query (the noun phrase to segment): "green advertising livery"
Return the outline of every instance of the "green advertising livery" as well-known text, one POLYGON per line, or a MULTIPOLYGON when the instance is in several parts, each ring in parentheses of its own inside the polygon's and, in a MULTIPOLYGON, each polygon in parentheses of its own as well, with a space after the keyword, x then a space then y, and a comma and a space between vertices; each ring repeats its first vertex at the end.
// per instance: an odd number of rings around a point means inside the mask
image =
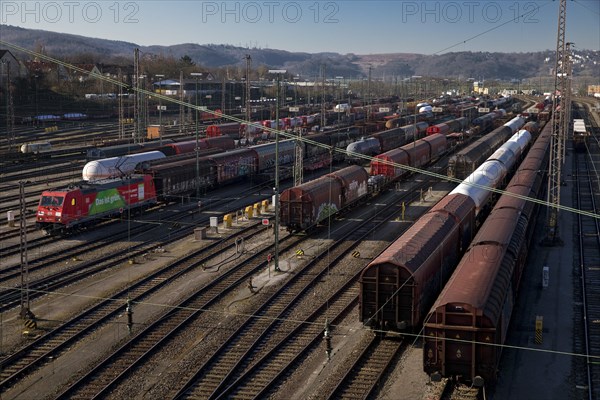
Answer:
POLYGON ((126 203, 116 188, 104 190, 98 193, 95 199, 90 208, 89 213, 90 216, 107 212, 117 209, 125 207, 126 203))

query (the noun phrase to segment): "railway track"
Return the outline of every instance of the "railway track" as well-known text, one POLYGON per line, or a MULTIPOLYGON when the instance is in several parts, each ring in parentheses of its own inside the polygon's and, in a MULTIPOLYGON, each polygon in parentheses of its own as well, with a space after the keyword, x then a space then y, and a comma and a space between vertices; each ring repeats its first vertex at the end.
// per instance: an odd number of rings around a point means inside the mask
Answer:
MULTIPOLYGON (((327 313, 331 313, 332 317, 331 321, 333 322, 335 319, 335 315, 342 315, 350 310, 353 305, 353 300, 351 300, 357 296, 349 290, 346 290, 347 293, 342 292, 342 294, 336 294, 336 295, 344 297, 342 300, 337 300, 332 297, 332 298, 328 300, 330 308, 326 309, 326 311, 320 310, 321 314, 315 314, 314 319, 316 321, 321 321, 325 315, 330 315, 327 313), (340 306, 340 311, 335 313, 332 312, 332 306, 336 301, 340 301, 340 304, 345 304, 342 306, 340 306)), ((317 339, 312 339, 317 341, 322 333, 322 327, 320 323, 315 322, 314 326, 320 326, 315 329, 317 339)), ((258 388, 251 388, 247 390, 251 392, 258 390, 266 390, 260 387, 260 384, 258 388)), ((120 303, 120 307, 119 312, 122 313, 124 305, 120 303)), ((45 355, 47 356, 41 357, 42 363, 44 359, 48 359, 49 355, 45 355)), ((101 390, 99 393, 102 395, 107 392, 101 390)), ((239 375, 241 367, 238 367, 238 371, 236 373, 239 375)), ((24 367, 24 369, 30 369, 35 367, 24 367)), ((86 392, 84 396, 85 398, 90 394, 86 392)), ((113 386, 109 386, 108 389, 102 389, 105 390, 109 390, 113 386)), ((117 376, 117 381, 122 378, 117 376)), ((278 378, 281 379, 281 375, 278 375, 278 378)), ((198 268, 198 265, 195 265, 195 268, 198 268)), ((61 350, 52 350, 55 352, 61 350)), ((46 354, 54 354, 52 353, 43 353, 46 354)), ((234 390, 242 390, 238 388, 234 390)), ((296 357, 300 357, 297 354, 296 357)), ((236 375, 232 375, 232 379, 233 377, 236 375)), ((11 382, 9 379, 7 382, 11 382)), ((162 279, 161 277, 157 279, 162 279)), ((313 332, 308 332, 311 334, 313 332)))
MULTIPOLYGON (((582 307, 576 311, 577 320, 582 322, 581 334, 576 336, 575 351, 579 354, 584 354, 586 358, 579 357, 575 362, 576 366, 576 384, 578 388, 585 390, 587 399, 592 400, 600 398, 600 364, 596 361, 600 354, 600 267, 600 223, 598 219, 578 212, 577 217, 576 232, 578 251, 575 255, 578 259, 579 275, 581 286, 576 292, 580 297, 582 307)), ((600 163, 597 158, 600 150, 597 136, 592 134, 588 143, 588 152, 575 153, 574 160, 574 168, 576 172, 574 194, 576 201, 575 205, 578 210, 598 216, 597 195, 599 191, 598 185, 598 176, 600 163)))
MULTIPOLYGON (((26 188, 33 185, 44 185, 48 186, 55 183, 69 180, 73 181, 81 180, 81 171, 86 161, 74 160, 68 163, 52 164, 51 163, 40 165, 36 164, 35 167, 24 170, 25 166, 23 164, 19 173, 11 176, 5 174, 2 181, 30 181, 26 184, 26 188), (33 178, 40 178, 35 180, 33 178)), ((13 187, 17 193, 11 195, 5 196, 4 202, 14 201, 18 201, 19 197, 18 192, 18 185, 16 182, 13 187)), ((42 194, 40 189, 35 195, 42 194)), ((29 196, 33 196, 33 194, 28 193, 29 196)))
POLYGON ((336 386, 330 390, 326 397, 328 399, 366 399, 372 396, 381 383, 385 373, 392 367, 392 363, 396 356, 404 346, 403 340, 398 337, 384 338, 374 334, 361 351, 354 351, 359 354, 355 361, 347 370, 346 374, 341 378, 336 386))
MULTIPOLYGON (((306 357, 309 351, 324 340, 324 329, 328 322, 334 324, 346 313, 353 308, 357 301, 358 290, 356 283, 364 264, 349 270, 342 269, 348 262, 349 253, 361 242, 388 220, 394 205, 381 209, 375 216, 352 228, 321 254, 315 255, 314 260, 295 273, 294 280, 272 296, 273 305, 266 305, 275 311, 269 312, 261 308, 255 311, 260 317, 256 323, 252 317, 247 322, 248 326, 243 326, 231 336, 207 362, 189 379, 187 384, 174 396, 178 399, 193 398, 221 399, 226 398, 261 398, 268 397, 271 391, 275 389, 300 360, 306 357), (348 276, 333 295, 324 299, 312 314, 302 309, 312 296, 308 291, 324 272, 348 276), (297 293, 291 301, 280 301, 291 293, 297 293), (224 378, 214 371, 230 371, 224 378), (332 260, 320 263, 318 259, 325 259, 325 252, 332 260), (246 330, 254 333, 242 342, 246 330), (280 309, 287 303, 292 309, 280 309), (297 322, 293 323, 283 322, 290 319, 297 322), (255 337, 258 331, 262 331, 261 336, 255 337)), ((333 292, 337 288, 330 283, 329 290, 333 292)))
POLYGON ((238 236, 227 238, 221 241, 215 242, 191 254, 165 266, 112 295, 110 299, 103 300, 94 305, 89 309, 66 322, 14 353, 0 361, 0 390, 4 391, 18 379, 44 363, 51 357, 59 357, 62 351, 83 339, 90 333, 113 320, 126 311, 128 301, 133 303, 141 301, 168 284, 197 268, 201 268, 210 260, 228 248, 234 248, 238 237, 250 238, 266 228, 254 223, 238 232, 238 236))
MULTIPOLYGON (((271 246, 267 246, 249 257, 244 259, 243 262, 224 272, 218 277, 189 296, 181 302, 175 305, 166 313, 132 334, 130 338, 115 351, 103 359, 90 371, 82 376, 74 383, 68 386, 58 397, 80 398, 84 399, 97 398, 106 395, 113 386, 141 363, 156 352, 191 323, 203 315, 205 311, 213 309, 215 304, 219 302, 223 296, 246 283, 248 279, 266 266, 266 254, 271 246)), ((202 263, 197 261, 195 267, 201 267, 202 263)), ((290 236, 289 236, 281 239, 284 244, 290 236)), ((293 246, 298 243, 294 241, 293 246)))
MULTIPOLYGON (((155 249, 176 241, 191 234, 194 227, 185 225, 170 231, 168 237, 158 241, 143 242, 120 250, 113 249, 112 253, 86 261, 80 261, 87 258, 85 255, 97 250, 101 250, 111 245, 150 231, 147 224, 133 225, 127 230, 116 233, 111 233, 108 237, 85 244, 78 243, 69 249, 63 249, 59 252, 47 255, 28 262, 28 267, 30 275, 29 287, 31 300, 41 296, 50 290, 56 290, 98 272, 124 263, 131 259, 150 253, 155 249), (62 267, 57 271, 50 273, 45 271, 52 266, 69 261, 76 261, 72 267, 62 267)), ((20 304, 20 286, 21 264, 6 267, 0 270, 0 284, 11 289, 0 290, 0 311, 5 311, 20 304)), ((181 220, 188 217, 188 211, 195 210, 196 205, 190 205, 188 209, 170 216, 162 217, 162 223, 177 226, 181 220)), ((208 211, 222 207, 229 207, 231 200, 226 199, 205 205, 204 210, 208 211)), ((43 243, 50 243, 56 238, 48 237, 43 237, 38 239, 43 243)), ((208 224, 208 216, 204 220, 196 221, 201 224, 208 224)), ((160 229, 161 224, 150 229, 160 229)), ((233 210, 226 210, 226 214, 233 210)))
MULTIPOLYGON (((153 355, 185 327, 202 316, 202 311, 210 310, 215 302, 245 282, 265 266, 263 252, 243 262, 235 271, 234 276, 226 279, 227 286, 223 283, 215 283, 193 295, 180 304, 171 312, 149 326, 112 354, 90 372, 62 392, 60 396, 68 396, 74 398, 90 398, 107 395, 115 385, 128 377, 139 364, 153 355), (217 290, 212 289, 215 284, 217 290)), ((294 271, 294 283, 283 287, 279 296, 274 296, 262 306, 269 309, 258 309, 250 313, 264 318, 248 318, 236 328, 227 329, 231 336, 210 359, 217 360, 227 360, 224 365, 229 365, 235 357, 224 356, 228 353, 225 349, 236 349, 236 354, 247 354, 237 360, 235 371, 243 365, 249 365, 248 357, 255 353, 265 342, 285 344, 285 340, 271 337, 274 328, 273 324, 281 325, 277 330, 277 335, 282 335, 286 324, 279 319, 291 312, 285 308, 297 305, 296 298, 314 286, 314 277, 327 273, 331 267, 327 257, 337 258, 350 252, 355 239, 349 242, 347 237, 336 245, 323 250, 324 254, 315 256, 312 262, 301 271, 294 271), (249 324, 262 324, 265 319, 267 327, 248 329, 249 324), (250 332, 250 338, 245 335, 235 334, 237 328, 242 330, 238 332, 250 332), (243 340, 247 345, 241 346, 239 340, 243 340), (341 252, 339 256, 331 252, 341 252), (248 344, 252 344, 251 349, 247 348, 248 344)), ((356 287, 350 296, 347 289, 335 294, 341 303, 339 314, 342 314, 355 305, 358 293, 356 287)), ((298 330, 306 326, 312 327, 314 331, 310 333, 311 342, 319 338, 323 331, 323 323, 328 307, 320 306, 317 311, 322 314, 313 316, 322 323, 304 325, 300 322, 298 330)), ((224 391, 226 387, 241 371, 229 375, 215 388, 212 380, 213 392, 224 391)), ((282 253, 286 251, 294 252, 305 238, 291 240, 281 249, 282 253)), ((358 269, 346 279, 347 283, 358 278, 362 267, 358 269)), ((287 340, 306 336, 298 332, 292 335, 286 328, 287 340)), ((211 371, 224 371, 232 368, 227 366, 223 369, 217 365, 210 366, 211 371)), ((263 390, 267 388, 254 385, 249 391, 263 390)), ((337 300, 332 298, 323 304, 332 306, 337 300)), ((196 380, 193 376, 189 380, 191 388, 196 380)), ((310 343, 303 345, 305 354, 310 343)), ((275 362, 276 356, 264 361, 275 362)), ((352 235, 360 234, 360 230, 355 229, 352 235)), ((202 385, 202 392, 211 389, 202 385)), ((222 330, 226 327, 221 327, 220 336, 225 335, 222 330)), ((297 346, 292 345, 291 348, 297 350, 297 346)), ((231 387, 239 389, 238 384, 231 387)), ((343 264, 339 259, 335 262, 343 264)), ((284 365, 290 366, 290 361, 284 365)))

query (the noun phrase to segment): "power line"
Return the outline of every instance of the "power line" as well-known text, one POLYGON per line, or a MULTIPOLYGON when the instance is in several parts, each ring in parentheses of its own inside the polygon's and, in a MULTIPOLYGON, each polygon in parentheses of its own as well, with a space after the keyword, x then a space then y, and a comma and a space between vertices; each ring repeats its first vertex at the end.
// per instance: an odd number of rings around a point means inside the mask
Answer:
MULTIPOLYGON (((169 305, 169 304, 140 301, 136 301, 134 305, 158 307, 170 310, 178 310, 201 311, 204 313, 208 313, 227 316, 250 317, 258 319, 285 322, 289 322, 304 325, 312 325, 322 327, 322 322, 314 322, 289 318, 273 317, 266 316, 262 314, 246 313, 242 313, 229 310, 208 309, 184 306, 169 305)), ((600 362, 600 356, 589 355, 571 352, 562 351, 501 344, 496 344, 471 340, 435 337, 436 339, 454 342, 472 343, 480 345, 484 345, 519 350, 533 351, 543 353, 580 357, 593 360, 597 358, 600 362)), ((35 290, 31 288, 30 292, 45 295, 59 295, 65 297, 74 297, 91 300, 102 301, 111 301, 123 303, 123 299, 117 298, 84 295, 72 293, 65 293, 54 291, 35 290)), ((344 325, 340 324, 336 325, 330 324, 331 328, 351 330, 355 328, 351 325, 344 325)), ((404 336, 417 338, 432 337, 419 334, 403 333, 404 336)), ((3 290, 20 290, 13 287, 0 286, 3 290)), ((370 331, 385 334, 387 331, 375 329, 370 331)))
MULTIPOLYGON (((484 35, 500 28, 510 23, 525 17, 525 16, 533 11, 528 11, 515 17, 505 22, 479 33, 464 40, 456 43, 443 49, 431 54, 436 55, 445 52, 450 49, 459 46, 484 35)), ((552 2, 547 1, 541 5, 535 4, 537 8, 535 11, 539 11, 543 7, 547 6, 548 4, 552 4, 552 2)))

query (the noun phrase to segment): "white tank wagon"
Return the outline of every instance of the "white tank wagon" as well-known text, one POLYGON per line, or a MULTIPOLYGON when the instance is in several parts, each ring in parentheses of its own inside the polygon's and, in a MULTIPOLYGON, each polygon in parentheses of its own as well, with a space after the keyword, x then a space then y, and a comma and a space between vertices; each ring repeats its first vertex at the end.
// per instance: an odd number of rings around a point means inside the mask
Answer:
POLYGON ((165 158, 165 154, 159 151, 152 151, 148 152, 133 154, 120 157, 115 157, 91 161, 84 166, 82 173, 83 180, 88 181, 92 181, 115 177, 120 177, 131 174, 134 170, 137 164, 146 161, 150 161, 165 158))
POLYGON ((487 206, 492 194, 487 188, 498 188, 509 172, 513 167, 532 140, 531 134, 525 130, 520 130, 492 154, 492 155, 449 194, 455 194, 459 193, 471 197, 475 203, 476 207, 476 214, 478 214, 487 206))
POLYGON ((35 154, 46 153, 52 151, 52 145, 48 142, 39 142, 37 143, 29 143, 21 145, 20 150, 21 153, 26 154, 35 154))

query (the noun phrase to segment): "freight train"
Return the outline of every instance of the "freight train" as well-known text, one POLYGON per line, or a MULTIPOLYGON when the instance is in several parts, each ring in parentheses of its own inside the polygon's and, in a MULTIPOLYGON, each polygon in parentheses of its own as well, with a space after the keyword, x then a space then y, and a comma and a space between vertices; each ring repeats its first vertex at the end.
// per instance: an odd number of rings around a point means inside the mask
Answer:
POLYGON ((525 121, 522 117, 517 116, 469 145, 451 157, 448 164, 447 176, 451 178, 464 179, 470 174, 488 157, 503 143, 513 134, 522 127, 525 121))
POLYGON ((423 122, 427 123, 428 125, 432 118, 431 113, 419 113, 417 114, 391 117, 386 119, 385 126, 386 129, 391 129, 396 128, 402 126, 423 122))
POLYGON ((95 147, 87 150, 86 155, 86 159, 89 161, 107 158, 123 156, 130 154, 150 151, 162 146, 164 144, 174 142, 170 139, 163 139, 162 142, 158 141, 153 141, 142 143, 122 143, 109 146, 95 147))
POLYGON ((49 122, 70 121, 77 121, 84 120, 88 119, 88 115, 83 113, 66 113, 62 115, 39 115, 31 117, 23 117, 20 121, 22 124, 34 122, 34 123, 41 122, 49 122))
MULTIPOLYGON (((167 157, 159 151, 135 154, 126 159, 127 163, 115 164, 112 158, 107 166, 99 160, 88 163, 82 173, 84 177, 116 175, 114 171, 106 172, 107 167, 115 167, 117 172, 126 169, 131 173, 137 172, 152 182, 151 188, 147 182, 140 188, 144 201, 140 206, 137 201, 129 202, 121 192, 129 191, 130 181, 125 174, 115 178, 103 179, 97 178, 60 188, 43 192, 37 211, 36 227, 45 231, 63 233, 88 226, 105 218, 152 203, 186 197, 199 191, 203 192, 244 179, 268 180, 273 178, 277 145, 281 180, 291 175, 293 162, 295 158, 296 144, 294 140, 288 140, 277 143, 268 143, 199 157, 198 164, 195 158, 167 157), (99 200, 104 206, 90 215, 96 200, 92 193, 104 194, 108 188, 112 191, 110 196, 102 195, 99 200), (89 195, 82 200, 75 200, 71 205, 72 194, 82 191, 89 195), (60 205, 52 205, 44 197, 56 198, 60 205), (135 167, 142 167, 142 170, 135 171, 135 167), (197 164, 201 171, 197 175, 197 164), (62 212, 65 206, 67 214, 62 212)), ((305 168, 312 169, 328 165, 338 157, 343 157, 343 152, 349 141, 357 139, 348 132, 329 135, 321 134, 306 136, 301 144, 305 168)))
MULTIPOLYGON (((181 141, 177 142, 171 139, 162 139, 162 141, 153 141, 142 143, 124 143, 111 146, 97 147, 87 150, 87 161, 123 156, 153 150, 161 151, 167 156, 189 152, 193 152, 196 147, 196 140, 191 140, 181 141)), ((231 149, 235 147, 235 140, 226 136, 217 138, 198 138, 198 148, 201 150, 211 148, 219 148, 225 150, 231 149)))
POLYGON ((507 112, 503 109, 498 109, 486 114, 476 118, 472 122, 472 124, 480 128, 481 131, 483 132, 493 127, 494 121, 499 118, 505 117, 507 112))
POLYGON ((538 204, 528 200, 537 198, 543 190, 542 183, 545 174, 539 172, 545 170, 552 128, 547 124, 505 190, 508 194, 502 196, 470 245, 447 284, 425 318, 424 325, 423 365, 425 370, 435 381, 443 376, 471 382, 483 379, 486 383, 495 382, 502 350, 507 336, 510 319, 515 306, 519 287, 533 233, 538 204))
POLYGON ((199 151, 210 149, 230 150, 235 148, 235 142, 231 137, 223 136, 225 137, 204 138, 197 141, 193 140, 179 142, 163 143, 162 145, 158 142, 154 142, 149 146, 145 145, 133 144, 120 145, 115 147, 105 148, 100 154, 99 149, 94 149, 93 156, 95 157, 101 154, 113 154, 125 151, 129 152, 125 155, 98 159, 88 162, 84 167, 82 173, 82 179, 86 181, 91 181, 124 176, 133 173, 137 164, 147 161, 155 160, 171 156, 189 153, 194 153, 197 145, 199 151), (136 152, 135 149, 144 149, 144 152, 136 152), (153 147, 153 151, 146 150, 153 147))
POLYGON ((447 121, 443 123, 433 125, 427 128, 427 135, 435 134, 436 133, 440 133, 446 135, 454 132, 458 132, 462 131, 467 128, 468 124, 467 118, 461 117, 447 121))
POLYGON ((349 163, 363 163, 366 157, 361 156, 374 156, 399 147, 405 144, 409 141, 419 139, 423 137, 429 125, 425 122, 418 122, 417 124, 409 125, 386 130, 372 135, 349 144, 346 148, 346 161, 349 163))
POLYGON ((365 325, 384 330, 413 331, 418 329, 425 315, 431 306, 476 232, 477 227, 485 217, 484 211, 492 198, 490 188, 496 188, 524 150, 531 136, 527 131, 521 131, 516 134, 460 185, 420 218, 402 235, 368 265, 361 274, 360 281, 359 318, 365 325), (479 186, 471 186, 474 182, 479 186))
POLYGON ((262 127, 270 129, 277 129, 278 124, 280 129, 292 129, 298 127, 309 127, 320 121, 320 114, 315 114, 292 117, 280 118, 279 125, 276 120, 268 120, 258 121, 253 124, 248 124, 236 122, 230 122, 211 125, 206 128, 207 137, 229 136, 235 139, 241 139, 247 136, 253 139, 262 137, 264 132, 265 136, 263 139, 269 139, 269 132, 265 131, 262 127))
POLYGON ((349 208, 378 192, 386 185, 398 179, 409 172, 394 163, 401 163, 415 168, 436 160, 446 149, 447 143, 444 136, 438 134, 421 139, 414 144, 410 144, 381 155, 371 163, 371 178, 362 167, 353 165, 300 185, 283 191, 280 196, 280 223, 291 232, 309 230, 316 227, 320 222, 341 211, 349 208))
POLYGON ((19 163, 35 161, 36 160, 49 159, 54 157, 77 156, 85 154, 85 148, 77 147, 79 148, 66 148, 56 149, 50 142, 44 141, 42 142, 26 143, 19 146, 18 151, 7 153, 2 155, 2 162, 8 162, 19 163))

